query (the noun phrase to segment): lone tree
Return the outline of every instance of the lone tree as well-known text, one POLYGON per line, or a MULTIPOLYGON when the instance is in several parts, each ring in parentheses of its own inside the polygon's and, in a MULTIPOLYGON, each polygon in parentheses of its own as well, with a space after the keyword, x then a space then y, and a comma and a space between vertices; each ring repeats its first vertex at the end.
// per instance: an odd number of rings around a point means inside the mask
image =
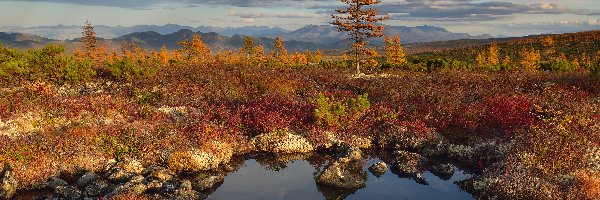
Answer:
POLYGON ((97 45, 97 41, 96 34, 94 30, 94 28, 89 21, 86 21, 84 26, 83 27, 83 33, 82 31, 83 36, 81 40, 84 46, 84 55, 88 57, 89 58, 93 58, 94 56, 93 55, 96 51, 97 45))
POLYGON ((366 9, 366 7, 381 3, 381 0, 339 0, 349 6, 344 9, 336 9, 337 15, 332 15, 332 17, 335 21, 331 23, 338 27, 338 31, 343 31, 348 33, 348 38, 354 42, 351 46, 352 51, 355 55, 355 60, 357 64, 357 74, 360 74, 360 57, 362 54, 375 55, 377 51, 368 48, 368 38, 385 36, 382 32, 384 30, 384 26, 376 25, 377 22, 385 20, 390 17, 386 15, 382 16, 378 15, 377 9, 372 8, 366 9))

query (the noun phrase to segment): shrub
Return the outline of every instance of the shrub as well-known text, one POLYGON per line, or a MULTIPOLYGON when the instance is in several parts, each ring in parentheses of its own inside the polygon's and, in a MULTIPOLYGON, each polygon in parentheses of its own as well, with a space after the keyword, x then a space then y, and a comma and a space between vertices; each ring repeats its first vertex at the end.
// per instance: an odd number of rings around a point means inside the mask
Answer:
POLYGON ((64 69, 64 78, 65 82, 74 84, 78 84, 82 82, 84 82, 90 79, 96 75, 96 71, 92 69, 92 61, 88 59, 82 60, 71 58, 68 63, 68 64, 64 69))
POLYGON ((315 114, 318 124, 323 126, 327 126, 331 128, 343 128, 349 124, 357 120, 369 109, 371 105, 368 99, 368 94, 359 95, 358 97, 354 98, 349 98, 345 100, 337 101, 332 97, 330 98, 321 93, 316 100, 316 105, 315 114))
POLYGON ((592 77, 598 79, 596 80, 600 80, 600 62, 596 64, 590 71, 590 73, 592 77))
POLYGON ((137 62, 131 59, 125 58, 121 59, 115 58, 112 63, 107 63, 107 69, 111 76, 115 77, 115 78, 124 80, 128 81, 132 81, 133 79, 149 77, 153 75, 158 71, 158 67, 155 63, 143 60, 137 61, 137 62))
POLYGON ((533 104, 529 98, 518 96, 507 96, 501 95, 487 100, 485 104, 487 106, 487 110, 483 117, 484 124, 489 128, 510 137, 516 131, 527 128, 532 125, 534 121, 533 104))
POLYGON ((577 70, 575 69, 579 68, 579 64, 576 62, 574 62, 566 60, 559 60, 551 62, 541 64, 541 69, 547 71, 554 71, 563 72, 577 70))

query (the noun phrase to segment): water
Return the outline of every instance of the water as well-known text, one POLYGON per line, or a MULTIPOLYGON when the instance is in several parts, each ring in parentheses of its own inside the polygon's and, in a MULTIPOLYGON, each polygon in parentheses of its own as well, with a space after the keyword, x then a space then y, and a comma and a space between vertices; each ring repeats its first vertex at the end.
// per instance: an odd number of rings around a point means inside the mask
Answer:
MULTIPOLYGON (((470 176, 463 171, 456 169, 454 175, 448 180, 443 180, 428 172, 423 174, 429 185, 422 185, 408 178, 400 178, 389 170, 382 176, 378 178, 369 173, 365 188, 356 190, 343 190, 317 185, 314 177, 322 167, 310 163, 306 160, 295 160, 276 164, 275 167, 253 159, 245 160, 239 170, 228 175, 223 183, 214 193, 210 194, 208 199, 324 199, 450 199, 474 199, 470 194, 461 190, 454 182, 465 179, 470 176)), ((378 161, 378 159, 370 159, 362 163, 365 170, 372 164, 378 161)))

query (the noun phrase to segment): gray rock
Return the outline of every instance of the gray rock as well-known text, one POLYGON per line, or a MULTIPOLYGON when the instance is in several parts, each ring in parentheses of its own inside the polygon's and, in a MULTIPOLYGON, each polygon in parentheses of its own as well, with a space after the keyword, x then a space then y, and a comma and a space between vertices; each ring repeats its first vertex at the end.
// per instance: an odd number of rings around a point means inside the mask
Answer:
POLYGON ((141 175, 144 170, 144 168, 140 162, 134 159, 131 159, 127 158, 115 164, 107 171, 106 175, 107 179, 113 182, 118 183, 126 182, 136 175, 141 175))
POLYGON ((421 161, 423 157, 416 153, 406 151, 402 150, 397 150, 399 151, 394 151, 393 154, 395 156, 394 160, 393 167, 398 174, 400 175, 409 176, 418 173, 418 168, 421 163, 421 161))
POLYGON ((201 174, 197 176, 192 180, 192 187, 194 190, 201 191, 209 190, 214 188, 217 187, 224 182, 226 176, 222 175, 201 174))
POLYGON ((55 193, 59 196, 62 197, 69 199, 80 199, 83 197, 82 192, 75 187, 73 186, 58 186, 56 189, 55 193))
POLYGON ((9 199, 13 197, 16 193, 18 185, 18 183, 13 174, 12 171, 11 167, 7 164, 5 164, 1 173, 0 174, 0 199, 9 199))
POLYGON ((451 164, 439 164, 432 166, 429 170, 431 173, 439 177, 440 179, 445 180, 450 180, 454 174, 455 173, 454 166, 451 164))
POLYGON ((93 181, 95 181, 99 176, 93 172, 86 172, 75 184, 75 186, 79 188, 83 188, 87 185, 93 181))
POLYGON ((316 179, 317 183, 332 187, 338 188, 349 189, 363 188, 366 186, 367 174, 363 169, 361 163, 361 153, 360 149, 356 148, 349 148, 347 151, 342 153, 340 158, 329 165, 320 173, 317 175, 316 179))
POLYGON ((180 189, 185 190, 193 190, 192 183, 190 180, 182 180, 181 184, 180 185, 180 189))
POLYGON ((336 161, 328 166, 316 177, 317 183, 322 184, 333 187, 340 188, 349 189, 364 188, 366 185, 367 175, 365 171, 363 171, 360 162, 343 163, 336 161))
POLYGON ((102 195, 107 193, 110 189, 110 185, 109 184, 107 181, 100 179, 96 179, 98 180, 93 181, 86 186, 88 187, 85 187, 85 194, 90 197, 97 197, 102 196, 102 195))
POLYGON ((374 164, 370 167, 369 166, 369 171, 374 175, 377 177, 381 177, 387 171, 388 167, 386 163, 382 161, 381 161, 374 164))
POLYGON ((50 189, 54 191, 55 191, 58 186, 65 186, 69 185, 66 181, 57 177, 54 177, 50 178, 46 186, 46 188, 50 189))
POLYGON ((148 178, 150 180, 169 181, 173 180, 175 176, 175 173, 168 169, 162 168, 154 170, 151 172, 148 178))

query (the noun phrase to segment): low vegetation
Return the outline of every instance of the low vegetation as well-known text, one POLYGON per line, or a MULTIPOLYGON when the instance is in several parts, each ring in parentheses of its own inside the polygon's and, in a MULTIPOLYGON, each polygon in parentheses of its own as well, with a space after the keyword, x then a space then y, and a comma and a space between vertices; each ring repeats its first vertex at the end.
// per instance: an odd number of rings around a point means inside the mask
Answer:
MULTIPOLYGON (((252 138, 268 137, 265 149, 280 149, 277 138, 293 137, 303 146, 326 147, 331 138, 349 144, 371 143, 378 149, 400 148, 418 150, 441 141, 458 146, 475 146, 481 143, 494 142, 496 148, 507 146, 506 153, 492 159, 484 155, 459 161, 484 171, 471 182, 471 193, 502 198, 559 198, 592 199, 598 196, 600 129, 600 69, 598 64, 587 65, 586 61, 569 59, 572 55, 554 57, 543 48, 524 49, 520 57, 501 56, 502 46, 495 44, 473 61, 423 55, 406 58, 398 43, 389 40, 387 54, 393 58, 373 57, 374 64, 367 71, 370 75, 354 75, 345 59, 324 59, 321 52, 288 53, 280 42, 269 52, 247 40, 245 48, 212 53, 197 35, 181 43, 181 50, 149 52, 127 44, 118 52, 107 52, 93 47, 75 55, 64 54, 64 47, 51 45, 41 49, 22 51, 0 47, 0 162, 12 166, 21 188, 43 183, 51 176, 81 170, 100 171, 107 160, 134 157, 146 164, 167 163, 177 171, 186 170, 187 163, 203 156, 223 162, 232 155, 246 154, 252 138), (225 145, 228 152, 219 151, 225 145)), ((210 167, 216 164, 198 161, 197 165, 210 167)), ((597 57, 588 61, 595 64, 600 61, 597 57)))

